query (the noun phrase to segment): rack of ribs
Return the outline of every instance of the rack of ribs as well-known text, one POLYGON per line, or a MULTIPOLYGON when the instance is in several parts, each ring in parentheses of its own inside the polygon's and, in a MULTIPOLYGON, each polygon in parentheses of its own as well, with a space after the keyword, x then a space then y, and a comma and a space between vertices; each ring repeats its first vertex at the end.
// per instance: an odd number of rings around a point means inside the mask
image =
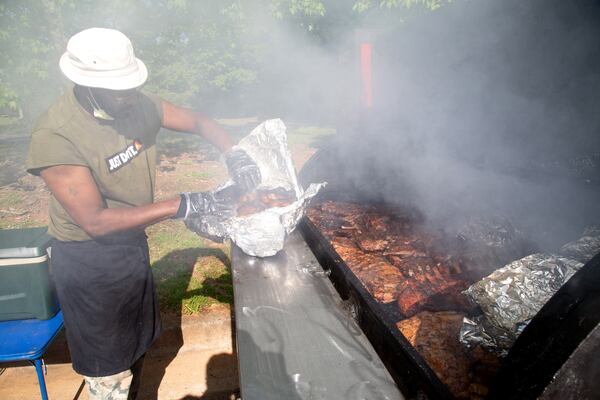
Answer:
POLYGON ((468 301, 460 292, 470 283, 460 278, 461 268, 459 260, 442 253, 437 248, 442 241, 440 234, 426 231, 420 227, 421 217, 415 211, 372 206, 343 202, 326 201, 310 208, 307 216, 332 245, 338 254, 376 300, 385 303, 395 301, 403 315, 408 317, 425 309, 438 311, 451 309, 460 310, 467 310, 471 307, 468 301))
POLYGON ((444 236, 444 232, 427 229, 418 213, 414 211, 343 202, 327 201, 311 207, 307 213, 308 218, 330 243, 336 252, 376 301, 396 306, 405 318, 396 323, 397 327, 419 353, 454 396, 460 399, 482 399, 487 395, 489 383, 499 367, 499 359, 479 347, 467 351, 461 344, 458 339, 463 316, 472 312, 473 307, 461 292, 471 284, 473 277, 460 252, 452 248, 452 241, 444 236))

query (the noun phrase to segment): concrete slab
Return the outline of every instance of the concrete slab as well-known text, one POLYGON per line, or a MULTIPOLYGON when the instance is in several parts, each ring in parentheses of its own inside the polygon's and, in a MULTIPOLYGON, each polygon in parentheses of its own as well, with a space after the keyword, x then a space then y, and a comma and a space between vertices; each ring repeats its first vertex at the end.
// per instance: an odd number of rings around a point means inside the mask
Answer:
MULTIPOLYGON (((187 400, 200 399, 204 400, 231 399, 235 398, 239 386, 238 382, 237 361, 234 350, 231 319, 228 311, 221 311, 198 316, 170 316, 163 318, 165 331, 149 352, 145 362, 139 399, 144 400, 156 399, 165 400, 183 399, 187 400)), ((83 378, 72 370, 65 337, 61 334, 46 352, 47 371, 46 380, 50 400, 87 400, 87 390, 83 384, 83 378)), ((0 375, 0 400, 28 400, 40 398, 39 388, 34 368, 26 363, 0 364, 0 369, 5 368, 0 375)))

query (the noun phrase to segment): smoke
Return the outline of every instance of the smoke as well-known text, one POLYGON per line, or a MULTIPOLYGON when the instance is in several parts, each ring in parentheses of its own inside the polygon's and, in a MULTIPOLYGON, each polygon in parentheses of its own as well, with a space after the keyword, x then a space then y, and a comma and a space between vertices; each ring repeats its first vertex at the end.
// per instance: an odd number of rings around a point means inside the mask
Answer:
POLYGON ((76 19, 62 28, 66 35, 90 26, 112 26, 130 35, 137 53, 150 67, 150 83, 160 80, 177 104, 180 97, 196 108, 214 116, 257 115, 262 118, 281 117, 287 122, 300 120, 323 125, 335 125, 339 133, 327 169, 314 167, 310 180, 347 181, 357 191, 376 200, 417 205, 433 223, 452 227, 474 213, 506 215, 548 249, 576 237, 585 225, 599 224, 600 144, 600 95, 600 4, 591 0, 568 2, 556 0, 456 0, 435 11, 416 9, 410 12, 376 7, 364 14, 350 12, 351 2, 325 1, 326 15, 312 18, 274 18, 268 9, 244 2, 188 3, 185 13, 160 3, 144 2, 108 12, 101 6, 88 5, 81 13, 89 17, 76 19), (360 84, 358 46, 362 39, 373 45, 373 107, 369 111, 359 108, 360 84), (208 80, 251 80, 256 73, 253 83, 219 96, 215 87, 207 91, 208 80), (240 64, 215 78, 220 63, 208 63, 200 54, 226 55, 223 64, 235 59, 240 64), (194 36, 184 35, 186 27, 201 23, 211 28, 194 36), (202 61, 201 78, 189 77, 189 69, 202 61), (180 76, 192 84, 182 89, 176 79, 180 76), (234 30, 224 28, 233 21, 240 21, 234 30), (149 21, 134 16, 138 15, 153 16, 149 21), (236 7, 244 7, 238 18, 236 7))
MULTIPOLYGON (((350 108, 350 102, 354 101, 353 95, 348 96, 348 90, 354 90, 355 82, 352 82, 355 66, 352 24, 335 29, 327 27, 327 33, 317 32, 318 26, 307 25, 309 20, 290 18, 276 19, 268 10, 257 8, 248 8, 248 29, 245 36, 240 38, 240 47, 254 49, 257 55, 257 81, 246 101, 239 109, 242 114, 252 115, 259 114, 263 119, 276 117, 297 121, 302 120, 329 125, 337 123, 339 115, 350 108)), ((335 14, 335 4, 327 5, 327 18, 334 20, 341 17, 335 14)), ((226 113, 230 108, 229 98, 223 98, 218 113, 226 113)), ((351 10, 351 5, 345 4, 344 8, 347 15, 351 10)), ((315 23, 325 24, 319 16, 315 23)))
MULTIPOLYGON (((337 115, 338 140, 335 144, 338 164, 320 169, 309 165, 311 179, 344 180, 376 201, 418 205, 432 223, 447 227, 459 225, 474 214, 505 215, 544 249, 551 250, 578 236, 585 226, 600 223, 600 189, 598 185, 600 144, 598 107, 600 87, 600 6, 595 2, 501 1, 480 0, 454 2, 435 12, 422 14, 391 31, 373 31, 374 107, 356 119, 350 114, 337 115)), ((323 65, 320 95, 326 99, 323 104, 343 102, 357 93, 356 60, 343 66, 335 65, 330 58, 325 61, 305 57, 300 65, 323 65), (339 76, 350 80, 340 84, 339 76)), ((352 31, 341 46, 353 46, 352 31)), ((294 45, 287 50, 299 53, 303 46, 294 45)), ((344 54, 341 49, 328 54, 344 54)), ((365 26, 375 25, 366 18, 365 26)), ((298 102, 295 107, 300 108, 306 103, 298 102)))

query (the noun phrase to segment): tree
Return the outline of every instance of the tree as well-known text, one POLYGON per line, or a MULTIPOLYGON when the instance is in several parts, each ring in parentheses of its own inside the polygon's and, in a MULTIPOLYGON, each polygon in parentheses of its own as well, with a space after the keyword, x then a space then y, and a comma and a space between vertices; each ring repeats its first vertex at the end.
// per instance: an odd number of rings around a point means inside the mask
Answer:
MULTIPOLYGON (((286 27, 290 33, 323 47, 332 46, 346 33, 363 23, 366 18, 380 13, 379 19, 385 15, 384 9, 393 9, 400 13, 417 8, 434 9, 440 6, 444 0, 359 0, 353 3, 328 0, 208 0, 201 1, 175 0, 106 0, 101 2, 90 0, 8 0, 0 3, 0 49, 3 59, 0 69, 0 107, 23 108, 26 117, 30 120, 41 112, 60 91, 65 84, 57 62, 72 34, 92 26, 112 27, 121 30, 132 39, 138 56, 147 64, 151 73, 146 87, 174 102, 195 107, 208 108, 221 101, 244 103, 265 78, 264 62, 270 48, 275 46, 277 39, 270 30, 274 26, 286 27)), ((398 24, 401 19, 390 18, 388 24, 398 24)))

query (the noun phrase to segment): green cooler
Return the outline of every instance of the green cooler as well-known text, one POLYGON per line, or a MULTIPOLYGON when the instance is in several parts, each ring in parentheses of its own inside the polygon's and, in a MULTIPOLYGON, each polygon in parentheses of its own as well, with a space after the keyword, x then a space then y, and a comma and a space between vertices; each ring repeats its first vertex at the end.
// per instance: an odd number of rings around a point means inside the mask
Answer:
POLYGON ((49 272, 49 260, 48 249, 51 238, 47 233, 47 228, 37 228, 0 230, 0 321, 20 319, 49 319, 54 316, 59 309, 58 303, 49 272))

